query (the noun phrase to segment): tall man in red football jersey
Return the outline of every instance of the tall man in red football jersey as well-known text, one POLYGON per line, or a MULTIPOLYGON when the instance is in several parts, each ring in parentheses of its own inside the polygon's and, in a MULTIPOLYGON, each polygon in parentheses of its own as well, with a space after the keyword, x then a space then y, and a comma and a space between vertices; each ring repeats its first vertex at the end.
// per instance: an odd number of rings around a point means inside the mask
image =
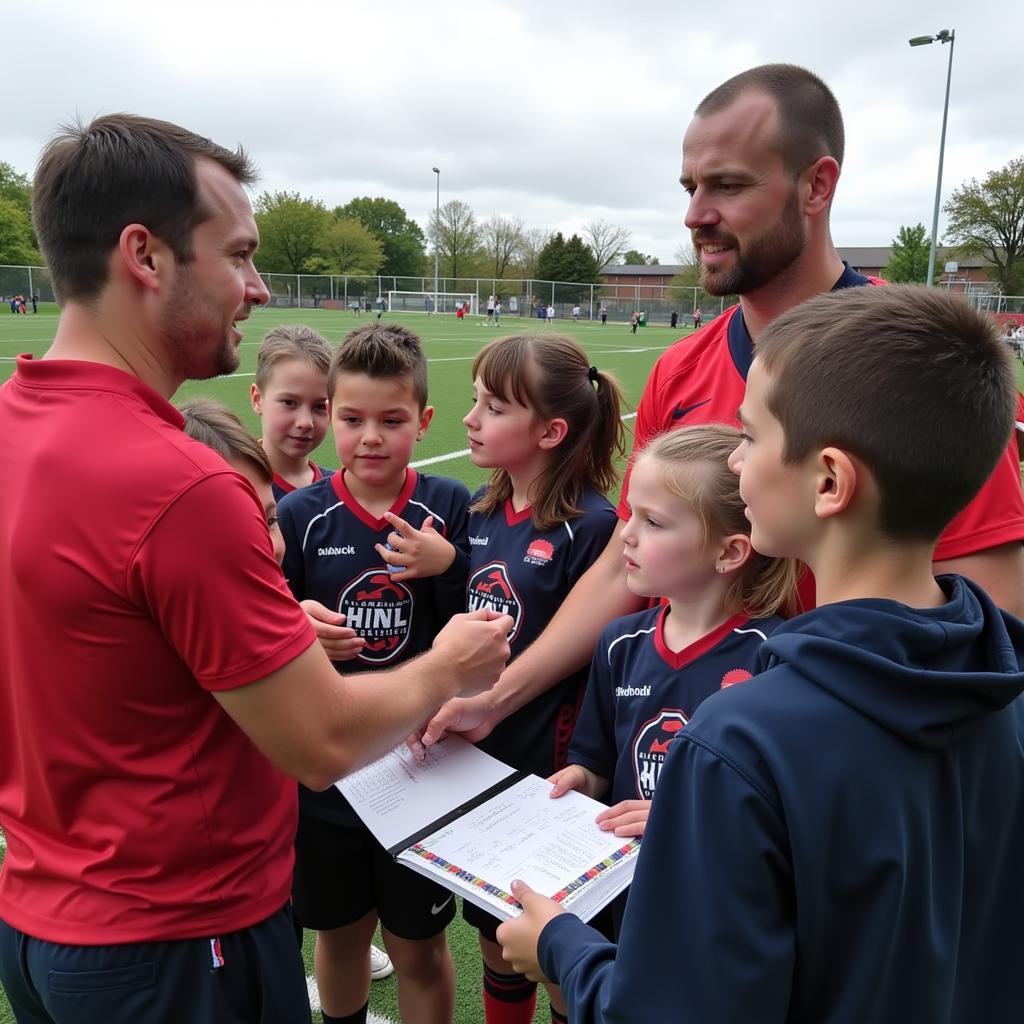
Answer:
MULTIPOLYGON (((637 409, 634 450, 639 450, 656 434, 683 424, 722 422, 735 424, 757 335, 776 317, 812 296, 837 288, 873 284, 841 261, 831 238, 829 216, 845 148, 841 111, 829 88, 810 71, 790 65, 764 65, 730 78, 701 101, 684 136, 681 182, 690 199, 685 220, 698 255, 703 289, 714 295, 740 294, 740 303, 703 329, 673 345, 654 366, 637 409)), ((506 669, 497 685, 484 696, 450 702, 430 724, 423 737, 428 745, 450 729, 474 740, 590 658, 600 630, 609 620, 639 609, 625 582, 621 522, 629 516, 627 475, 619 508, 620 525, 600 558, 580 580, 542 636, 506 669)), ((944 532, 935 551, 935 571, 965 574, 985 587, 998 605, 1024 615, 1024 505, 1015 441, 981 492, 944 532)))
POLYGON ((228 1020, 291 1024, 311 1016, 289 908, 297 802, 295 778, 318 790, 391 747, 447 699, 490 686, 507 657, 508 616, 459 615, 438 636, 432 651, 390 673, 340 678, 283 581, 256 493, 221 457, 182 434, 183 417, 168 401, 183 381, 233 372, 239 364, 237 323, 269 295, 252 262, 259 236, 244 186, 254 179, 247 158, 176 126, 130 115, 113 115, 64 131, 47 146, 36 172, 34 222, 63 309, 56 336, 43 360, 20 356, 14 377, 0 391, 0 474, 8 497, 0 506, 0 820, 8 846, 0 877, 0 980, 20 1022, 215 1024, 228 1020))

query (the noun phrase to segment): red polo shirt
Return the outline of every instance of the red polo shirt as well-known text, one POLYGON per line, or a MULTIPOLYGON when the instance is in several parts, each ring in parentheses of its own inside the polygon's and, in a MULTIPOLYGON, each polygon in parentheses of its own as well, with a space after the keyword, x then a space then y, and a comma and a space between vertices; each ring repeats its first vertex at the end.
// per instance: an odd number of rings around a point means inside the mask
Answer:
POLYGON ((286 665, 316 640, 275 561, 261 508, 250 485, 213 452, 181 433, 182 418, 172 405, 130 374, 94 363, 20 358, 15 375, 0 391, 0 473, 6 498, 0 504, 0 818, 9 846, 0 875, 0 917, 19 930, 49 941, 85 945, 214 936, 258 922, 278 910, 289 897, 297 788, 256 749, 209 692, 244 686, 286 665))
MULTIPOLYGON (((670 347, 655 363, 637 408, 634 435, 634 453, 640 451, 655 435, 680 426, 715 423, 739 426, 736 414, 743 400, 747 373, 754 356, 754 347, 744 323, 740 307, 734 307, 700 331, 670 347)), ((1012 542, 1024 541, 1024 503, 1016 438, 1012 437, 1000 460, 979 493, 948 525, 939 538, 934 557, 936 561, 959 558, 1012 542)), ((804 607, 813 607, 812 579, 806 573, 800 588, 804 607)), ((627 471, 617 512, 622 520, 629 518, 627 471)), ((871 282, 847 269, 837 288, 871 282)))

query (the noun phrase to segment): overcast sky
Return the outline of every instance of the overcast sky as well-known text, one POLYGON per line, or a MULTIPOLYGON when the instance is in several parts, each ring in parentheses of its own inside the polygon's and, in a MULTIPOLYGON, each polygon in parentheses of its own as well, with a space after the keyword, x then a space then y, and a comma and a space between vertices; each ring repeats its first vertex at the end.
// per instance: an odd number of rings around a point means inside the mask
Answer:
POLYGON ((260 188, 295 190, 334 206, 361 194, 394 198, 424 227, 435 200, 434 166, 440 167, 441 202, 461 198, 482 218, 495 214, 521 216, 526 225, 571 233, 596 217, 630 228, 634 246, 668 264, 683 239, 684 194, 678 184, 681 137, 697 101, 728 76, 761 62, 799 62, 822 76, 835 92, 846 117, 847 157, 833 212, 833 235, 838 245, 888 245, 901 224, 931 223, 949 46, 908 47, 907 38, 951 27, 956 37, 943 184, 944 200, 956 185, 1024 154, 1024 2, 977 0, 970 4, 916 0, 866 0, 846 5, 785 0, 698 5, 658 0, 460 0, 352 2, 179 0, 174 5, 105 0, 92 4, 36 0, 6 22, 0 76, 5 86, 0 135, 0 158, 30 175, 47 136, 66 119, 122 109, 175 121, 231 147, 242 142, 262 169, 260 188))

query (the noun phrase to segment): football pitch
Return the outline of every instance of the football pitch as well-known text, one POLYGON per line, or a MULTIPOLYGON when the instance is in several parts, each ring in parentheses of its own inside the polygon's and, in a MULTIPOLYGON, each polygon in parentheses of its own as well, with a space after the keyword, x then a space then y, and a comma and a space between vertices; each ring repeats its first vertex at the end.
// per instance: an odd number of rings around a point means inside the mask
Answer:
MULTIPOLYGON (((476 468, 469 462, 465 428, 460 421, 472 404, 470 372, 474 356, 489 339, 512 333, 564 333, 579 341, 599 370, 613 373, 622 385, 627 399, 623 411, 628 429, 649 370, 661 352, 686 331, 653 324, 632 333, 628 324, 559 320, 551 328, 535 318, 504 316, 499 326, 488 325, 485 317, 471 317, 459 322, 453 315, 384 314, 384 321, 402 324, 420 335, 429 364, 429 400, 436 412, 428 433, 416 450, 414 464, 430 474, 458 477, 473 490, 485 480, 488 472, 476 468)), ((249 398, 259 344, 267 330, 280 324, 304 323, 322 333, 332 345, 340 341, 351 329, 376 320, 376 312, 355 317, 348 311, 273 308, 254 310, 251 318, 238 326, 244 333, 239 370, 232 375, 205 381, 185 382, 173 399, 177 402, 200 395, 218 399, 234 410, 258 437, 260 423, 251 409, 249 398)), ((15 357, 21 353, 43 354, 52 339, 58 321, 54 311, 41 311, 37 316, 5 314, 0 308, 0 383, 13 374, 15 357)), ((323 466, 338 467, 331 433, 311 457, 323 466)))
MULTIPOLYGON (((420 335, 429 363, 430 402, 437 410, 427 435, 416 450, 416 463, 429 473, 461 478, 474 490, 487 475, 469 462, 465 429, 460 421, 472 404, 470 372, 474 356, 488 340, 510 333, 565 333, 576 339, 588 353, 592 364, 617 376, 626 394, 627 428, 651 366, 664 349, 684 332, 653 324, 632 333, 628 324, 557 321, 552 329, 536 319, 504 316, 499 327, 488 325, 485 318, 473 317, 459 323, 454 316, 394 315, 384 313, 384 320, 401 323, 420 335)), ((332 344, 340 341, 349 330, 375 320, 376 313, 355 317, 348 311, 278 309, 254 310, 251 319, 239 325, 245 332, 239 369, 233 376, 184 384, 174 401, 202 395, 219 399, 237 412, 245 424, 258 436, 259 424, 250 407, 249 398, 259 344, 266 330, 283 323, 305 323, 322 333, 332 344)), ((458 975, 455 1024, 474 1024, 483 1020, 480 961, 475 932, 464 925, 459 915, 447 933, 458 975)), ((17 353, 44 354, 58 324, 54 308, 42 306, 39 315, 12 315, 0 307, 0 383, 12 374, 17 353)), ((370 1019, 380 1024, 399 1021, 395 976, 371 984, 370 1019)), ((338 463, 330 433, 312 458, 323 465, 336 467, 338 463)), ((0 989, 0 1024, 12 1024, 14 1017, 0 989)), ((307 932, 304 951, 307 975, 312 977, 312 933, 307 932)), ((550 1021, 542 989, 535 1021, 550 1021)), ((5 852, 0 834, 0 858, 5 852)))

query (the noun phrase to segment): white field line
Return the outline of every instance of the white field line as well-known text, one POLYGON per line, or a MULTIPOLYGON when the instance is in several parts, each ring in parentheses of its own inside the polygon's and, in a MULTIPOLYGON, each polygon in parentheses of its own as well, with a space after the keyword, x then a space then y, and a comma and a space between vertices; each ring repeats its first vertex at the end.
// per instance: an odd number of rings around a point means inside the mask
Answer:
MULTIPOLYGON (((417 469, 422 467, 444 462, 466 457, 470 456, 470 448, 439 455, 416 461, 410 463, 410 466, 417 469)), ((635 418, 636 413, 629 413, 620 417, 624 421, 635 418)))

